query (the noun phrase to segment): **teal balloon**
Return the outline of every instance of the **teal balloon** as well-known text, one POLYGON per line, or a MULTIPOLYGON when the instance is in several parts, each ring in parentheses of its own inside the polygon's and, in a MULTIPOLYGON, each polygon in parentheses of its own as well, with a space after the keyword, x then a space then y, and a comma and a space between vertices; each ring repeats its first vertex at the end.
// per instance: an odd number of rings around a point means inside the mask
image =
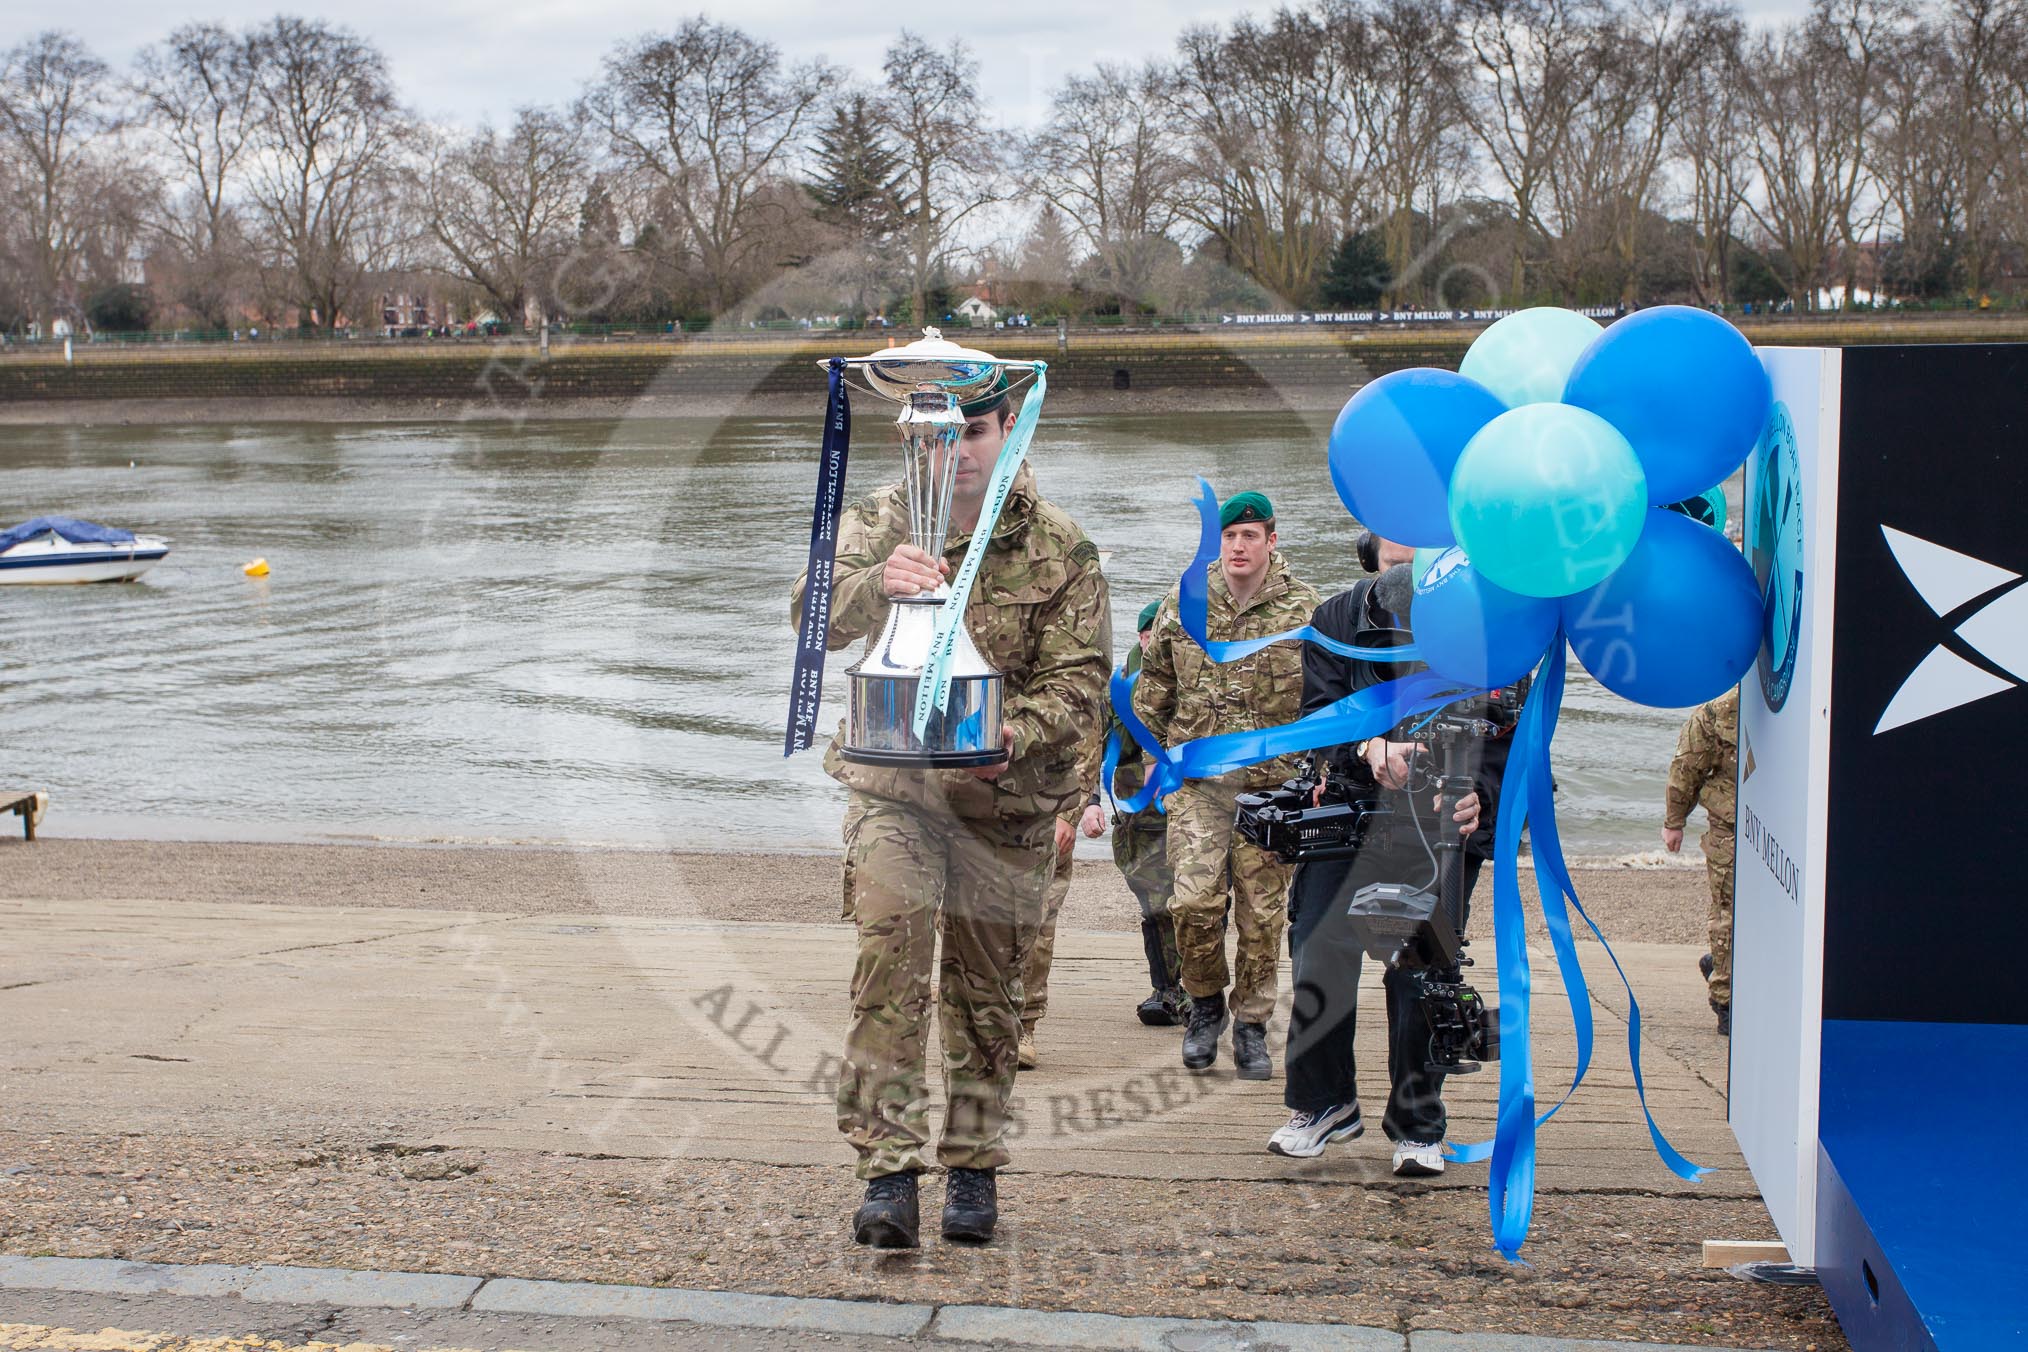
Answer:
POLYGON ((1580 357, 1605 330, 1598 322, 1564 308, 1534 307, 1504 317, 1485 329, 1467 350, 1459 373, 1488 388, 1510 408, 1561 401, 1570 374, 1580 357))
POLYGON ((1521 595, 1492 584, 1475 569, 1462 550, 1452 549, 1418 549, 1413 566, 1415 583, 1410 622, 1423 662, 1435 673, 1473 686, 1496 687, 1511 684, 1536 666, 1554 636, 1559 622, 1559 601, 1521 595))
POLYGON ((1458 461, 1450 483, 1449 510, 1454 536, 1481 574, 1496 585, 1525 596, 1560 597, 1591 587, 1610 575, 1633 552, 1648 516, 1648 488, 1641 464, 1625 437, 1599 416, 1564 404, 1531 404, 1500 415, 1472 437, 1458 461))

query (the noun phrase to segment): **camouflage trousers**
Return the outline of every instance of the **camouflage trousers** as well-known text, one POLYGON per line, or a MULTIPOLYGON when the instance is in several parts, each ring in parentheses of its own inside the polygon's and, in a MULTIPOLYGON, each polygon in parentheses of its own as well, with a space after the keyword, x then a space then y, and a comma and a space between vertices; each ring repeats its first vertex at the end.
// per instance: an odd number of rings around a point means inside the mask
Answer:
POLYGON ((1715 1004, 1730 1005, 1733 948, 1735 837, 1733 829, 1708 826, 1702 842, 1706 858, 1710 895, 1707 942, 1714 962, 1708 985, 1709 996, 1715 1004))
POLYGON ((1048 980, 1052 964, 1057 919, 1071 882, 1074 848, 1074 839, 1072 846, 1059 854, 1049 882, 1042 919, 1022 963, 1024 1002, 1021 1021, 1024 1028, 1032 1030, 1046 1014, 1048 1003, 1048 980))
POLYGON ((921 812, 891 801, 853 793, 854 828, 846 849, 853 868, 853 909, 858 931, 858 954, 851 982, 851 1006, 837 1093, 838 1125, 859 1155, 857 1174, 862 1179, 926 1168, 927 1123, 926 1044, 932 1001, 939 1016, 947 1102, 935 1159, 947 1167, 995 1168, 1008 1162, 1005 1138, 1022 1005, 1021 962, 1038 929, 1052 866, 1051 818, 972 821, 921 812))
POLYGON ((1170 910, 1173 880, 1168 861, 1165 817, 1151 811, 1144 814, 1116 817, 1112 838, 1114 860, 1139 904, 1151 988, 1158 992, 1180 985, 1181 973, 1174 922, 1170 910), (1152 817, 1153 826, 1143 825, 1142 816, 1152 817))
POLYGON ((1290 872, 1288 864, 1237 836, 1234 830, 1235 799, 1242 789, 1244 770, 1211 779, 1188 781, 1168 802, 1168 857, 1175 882, 1171 905, 1185 993, 1196 999, 1222 993, 1232 985, 1231 1010, 1238 1021, 1266 1024, 1275 1005, 1290 872), (1236 958, 1229 978, 1224 939, 1224 922, 1228 905, 1237 935, 1236 958))

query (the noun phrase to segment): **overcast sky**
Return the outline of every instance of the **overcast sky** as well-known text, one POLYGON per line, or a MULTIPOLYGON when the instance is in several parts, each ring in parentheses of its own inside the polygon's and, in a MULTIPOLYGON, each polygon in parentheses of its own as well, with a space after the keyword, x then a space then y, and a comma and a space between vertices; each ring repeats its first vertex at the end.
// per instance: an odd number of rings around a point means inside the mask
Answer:
MULTIPOLYGON (((853 21, 840 23, 840 0, 747 0, 700 6, 713 19, 737 24, 796 58, 823 56, 870 79, 877 77, 881 55, 901 23, 881 24, 868 11, 906 16, 907 27, 939 43, 963 35, 983 58, 982 91, 999 117, 1022 126, 1038 122, 1058 81, 1103 59, 1135 61, 1170 51, 1184 26, 1269 9, 1271 4, 1206 3, 1196 0, 1028 0, 1024 3, 851 6, 853 21)), ((567 101, 596 72, 600 58, 617 40, 653 29, 668 30, 698 7, 634 0, 579 0, 570 4, 524 0, 311 0, 286 6, 288 11, 339 22, 372 39, 388 54, 403 98, 431 119, 460 123, 503 122, 518 105, 567 101)), ((0 33, 8 46, 42 26, 68 27, 116 66, 181 22, 211 18, 237 25, 266 19, 282 7, 273 0, 218 0, 186 6, 136 0, 99 0, 75 10, 9 5, 0 33)), ((1801 13, 1807 0, 1746 0, 1749 18, 1801 13)))

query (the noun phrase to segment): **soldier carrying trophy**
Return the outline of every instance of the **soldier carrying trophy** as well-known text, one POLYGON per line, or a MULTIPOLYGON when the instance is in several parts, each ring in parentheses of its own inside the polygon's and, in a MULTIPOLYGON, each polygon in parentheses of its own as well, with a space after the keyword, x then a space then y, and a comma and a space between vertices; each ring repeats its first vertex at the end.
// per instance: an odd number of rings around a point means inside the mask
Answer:
POLYGON ((850 670, 849 714, 825 754, 825 770, 850 789, 846 858, 852 871, 859 944, 837 1100, 839 1127, 855 1149, 867 1193, 852 1223, 856 1242, 889 1249, 919 1244, 918 1178, 928 1167, 926 1041, 933 1002, 941 1025, 947 1106, 934 1157, 947 1173, 942 1233, 947 1241, 988 1241, 997 1219, 996 1169, 1007 1162, 1006 1129, 1023 1002, 1021 960, 1042 920, 1058 815, 1082 805, 1077 759, 1084 736, 1106 716, 1108 596, 1096 548, 1069 516, 1041 496, 1024 458, 1047 383, 1042 364, 1004 360, 945 341, 931 328, 920 342, 829 363, 832 391, 808 569, 795 585, 791 615, 802 633, 787 750, 807 744, 821 688, 822 651, 870 638, 863 657, 850 670), (842 509, 850 377, 870 392, 901 403, 902 478, 842 509), (1034 377, 1017 420, 1013 384, 1034 377), (944 944, 938 971, 931 968, 939 933, 944 944))

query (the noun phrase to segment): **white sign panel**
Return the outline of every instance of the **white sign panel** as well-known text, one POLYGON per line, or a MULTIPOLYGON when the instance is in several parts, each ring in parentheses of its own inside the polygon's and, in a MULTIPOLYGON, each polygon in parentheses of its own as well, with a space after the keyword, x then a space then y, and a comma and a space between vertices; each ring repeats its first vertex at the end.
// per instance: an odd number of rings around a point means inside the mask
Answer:
POLYGON ((1815 1263, 1816 1178, 1831 637, 1840 402, 1840 353, 1834 349, 1760 349, 1777 401, 1770 427, 1747 464, 1744 539, 1765 597, 1763 646, 1755 669, 1742 683, 1729 1118, 1743 1153, 1794 1263, 1815 1263))

